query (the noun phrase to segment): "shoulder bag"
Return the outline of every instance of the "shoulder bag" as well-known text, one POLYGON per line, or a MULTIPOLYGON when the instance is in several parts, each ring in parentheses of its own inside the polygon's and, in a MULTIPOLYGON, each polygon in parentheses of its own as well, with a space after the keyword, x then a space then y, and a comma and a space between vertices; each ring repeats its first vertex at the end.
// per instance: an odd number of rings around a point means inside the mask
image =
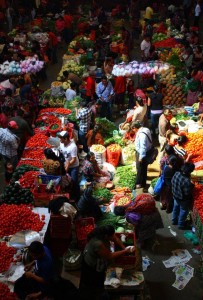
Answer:
POLYGON ((141 132, 146 135, 148 139, 152 146, 146 153, 146 155, 145 159, 148 164, 152 164, 156 159, 158 154, 158 149, 154 147, 151 140, 148 135, 144 132, 141 132))

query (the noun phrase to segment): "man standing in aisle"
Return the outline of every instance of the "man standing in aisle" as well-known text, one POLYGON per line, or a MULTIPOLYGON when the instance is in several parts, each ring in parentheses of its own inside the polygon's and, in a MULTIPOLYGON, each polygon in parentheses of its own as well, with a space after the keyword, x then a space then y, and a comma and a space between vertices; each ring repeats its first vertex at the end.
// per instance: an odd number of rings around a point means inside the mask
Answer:
POLYGON ((63 131, 59 133, 60 143, 60 150, 62 153, 65 159, 65 168, 66 172, 70 175, 72 179, 74 184, 72 196, 74 200, 78 200, 80 196, 80 189, 78 181, 79 167, 79 161, 77 151, 77 147, 74 141, 71 141, 69 135, 67 131, 63 131))
POLYGON ((10 163, 11 163, 14 169, 16 168, 18 161, 18 155, 17 151, 19 144, 19 138, 12 132, 17 129, 18 129, 18 126, 16 122, 14 121, 10 121, 7 128, 0 128, 0 153, 2 157, 5 164, 10 163))
POLYGON ((181 168, 181 172, 176 172, 172 179, 171 184, 172 182, 172 191, 174 202, 173 210, 172 215, 172 224, 174 225, 178 225, 179 230, 180 229, 185 229, 185 225, 186 219, 190 210, 192 206, 192 197, 193 185, 190 177, 196 166, 192 163, 185 163, 181 168))
POLYGON ((96 74, 95 71, 91 71, 90 70, 89 75, 87 79, 86 86, 86 98, 87 102, 91 102, 91 101, 95 100, 95 91, 96 87, 95 78, 96 74))
POLYGON ((147 169, 148 165, 147 158, 147 153, 152 147, 152 142, 151 133, 149 129, 145 127, 143 127, 142 123, 139 121, 135 121, 132 125, 131 127, 136 133, 135 143, 136 157, 137 178, 136 179, 136 188, 145 188, 146 184, 147 176, 147 169))
POLYGON ((159 135, 160 153, 160 158, 162 157, 163 153, 164 146, 166 142, 166 133, 170 128, 170 120, 172 119, 173 115, 172 116, 172 111, 168 109, 165 109, 161 115, 159 119, 159 123, 158 127, 159 131, 159 135))
POLYGON ((101 82, 97 85, 96 93, 99 98, 99 99, 101 102, 101 117, 105 117, 110 120, 112 119, 112 103, 114 92, 113 87, 110 81, 108 81, 106 76, 102 76, 101 82))
POLYGON ((88 149, 86 139, 86 135, 90 128, 91 120, 92 113, 91 108, 87 107, 87 105, 86 101, 82 101, 80 104, 80 108, 79 111, 76 107, 76 118, 80 121, 79 124, 79 131, 78 133, 79 143, 84 146, 83 147, 84 152, 88 153, 88 149))

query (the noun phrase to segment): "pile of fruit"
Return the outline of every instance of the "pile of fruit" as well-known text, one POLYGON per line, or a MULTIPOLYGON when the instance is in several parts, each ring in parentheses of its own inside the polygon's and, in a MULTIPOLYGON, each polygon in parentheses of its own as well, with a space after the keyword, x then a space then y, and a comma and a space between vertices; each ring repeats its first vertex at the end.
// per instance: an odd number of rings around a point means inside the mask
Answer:
POLYGON ((5 242, 1 242, 0 245, 0 273, 1 273, 8 270, 10 266, 11 262, 12 264, 14 254, 16 253, 16 249, 12 247, 8 247, 5 242))
POLYGON ((59 107, 63 106, 66 98, 65 99, 65 95, 62 95, 55 97, 51 95, 51 89, 49 89, 45 91, 41 96, 39 100, 39 103, 40 105, 45 107, 49 106, 54 107, 59 107))
POLYGON ((22 205, 17 205, 13 204, 11 205, 3 204, 1 205, 0 214, 0 237, 2 237, 15 234, 16 232, 24 230, 30 230, 37 231, 37 232, 41 231, 44 225, 44 221, 41 221, 39 215, 33 212, 31 208, 26 205, 20 204, 22 205))
POLYGON ((167 83, 166 86, 166 88, 162 90, 164 96, 163 100, 163 104, 166 105, 176 105, 174 106, 179 107, 183 106, 186 99, 185 99, 183 91, 181 85, 175 84, 177 85, 173 85, 169 83, 167 83))
POLYGON ((84 71, 84 66, 81 66, 77 64, 78 63, 73 60, 70 60, 66 62, 62 67, 62 68, 59 73, 57 77, 57 79, 58 81, 63 80, 63 73, 64 71, 68 71, 69 73, 73 73, 77 75, 78 76, 82 76, 82 75, 84 71))
MULTIPOLYGON (((29 204, 34 202, 33 196, 29 188, 25 188, 21 187, 18 183, 12 183, 5 187, 3 194, 0 195, 0 200, 1 198, 2 203, 11 204, 17 204, 15 205, 24 204, 29 204)), ((2 209, 2 206, 1 207, 2 209)))
POLYGON ((11 292, 7 285, 0 282, 0 299, 15 300, 19 299, 18 298, 17 295, 11 292))

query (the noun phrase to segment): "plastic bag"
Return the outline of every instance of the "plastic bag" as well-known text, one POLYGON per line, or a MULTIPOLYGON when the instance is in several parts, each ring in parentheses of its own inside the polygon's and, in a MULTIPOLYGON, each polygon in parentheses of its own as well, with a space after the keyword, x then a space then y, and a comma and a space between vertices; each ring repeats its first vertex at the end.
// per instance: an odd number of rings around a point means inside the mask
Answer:
POLYGON ((106 151, 107 157, 107 162, 111 164, 115 167, 117 167, 120 159, 121 153, 121 148, 120 146, 116 144, 113 144, 107 147, 107 153, 106 151))

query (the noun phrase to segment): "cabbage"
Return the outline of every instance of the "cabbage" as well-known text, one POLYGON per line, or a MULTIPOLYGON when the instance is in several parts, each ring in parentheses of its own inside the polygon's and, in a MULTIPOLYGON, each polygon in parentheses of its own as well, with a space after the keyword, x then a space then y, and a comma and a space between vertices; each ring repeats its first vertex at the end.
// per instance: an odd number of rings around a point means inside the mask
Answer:
POLYGON ((124 233, 125 231, 123 227, 118 227, 115 232, 118 233, 124 233))

